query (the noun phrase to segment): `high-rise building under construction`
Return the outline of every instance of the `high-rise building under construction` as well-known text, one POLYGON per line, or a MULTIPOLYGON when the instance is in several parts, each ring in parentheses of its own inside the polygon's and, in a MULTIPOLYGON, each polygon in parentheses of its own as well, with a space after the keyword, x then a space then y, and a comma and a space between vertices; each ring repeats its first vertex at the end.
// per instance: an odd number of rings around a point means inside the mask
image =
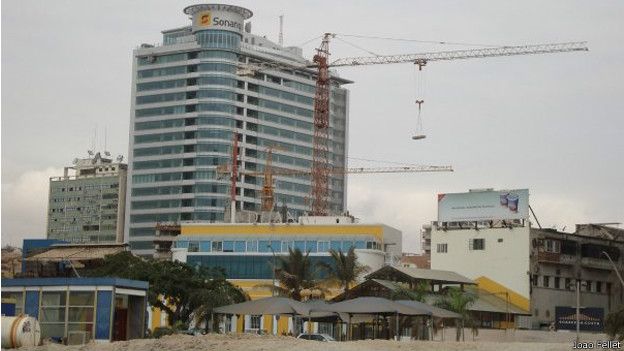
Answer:
MULTIPOLYGON (((178 28, 163 30, 163 43, 156 45, 143 44, 134 51, 132 89, 126 225, 126 240, 135 253, 145 255, 152 254, 155 228, 158 223, 203 222, 222 222, 230 200, 231 180, 216 170, 218 166, 231 165, 233 140, 238 139, 238 177, 236 183, 236 208, 242 210, 258 210, 261 203, 262 175, 270 149, 274 168, 310 172, 313 161, 313 122, 316 72, 315 68, 301 68, 312 63, 303 57, 301 48, 283 46, 251 32, 251 11, 237 6, 212 4, 186 6, 184 13, 190 16, 192 24, 178 28)), ((348 112, 348 91, 340 86, 351 82, 335 76, 331 80, 329 146, 329 165, 339 167, 346 167, 348 112)), ((275 174, 274 203, 278 209, 285 208, 295 218, 307 212, 310 206, 310 175, 283 175, 275 174)), ((342 213, 346 207, 346 177, 338 173, 329 177, 329 213, 342 213)))

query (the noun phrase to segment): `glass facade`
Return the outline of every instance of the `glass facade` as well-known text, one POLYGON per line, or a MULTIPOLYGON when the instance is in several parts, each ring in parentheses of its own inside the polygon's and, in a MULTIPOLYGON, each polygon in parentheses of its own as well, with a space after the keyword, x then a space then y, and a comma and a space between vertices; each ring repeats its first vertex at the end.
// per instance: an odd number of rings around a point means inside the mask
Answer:
MULTIPOLYGON (((191 221, 222 222, 229 197, 229 180, 216 175, 216 166, 230 164, 233 135, 238 135, 241 174, 237 184, 237 209, 259 210, 262 178, 244 173, 263 171, 267 156, 266 151, 269 146, 276 146, 273 155, 273 166, 285 169, 310 170, 312 163, 313 121, 315 82, 314 72, 286 71, 257 72, 252 76, 236 75, 239 62, 271 62, 284 59, 277 52, 274 59, 264 50, 256 51, 248 46, 241 47, 242 34, 219 30, 203 30, 192 34, 191 27, 165 32, 162 49, 155 55, 151 49, 137 49, 134 76, 133 116, 131 121, 130 176, 128 181, 129 207, 126 217, 127 237, 133 250, 141 250, 143 255, 152 249, 156 223, 191 221), (188 45, 193 35, 195 47, 188 45), (186 43, 183 50, 179 45, 182 41, 186 43)), ((348 92, 335 81, 331 91, 330 136, 331 159, 336 167, 345 167, 345 156, 348 92)), ((275 180, 275 207, 286 206, 295 219, 309 210, 310 176, 283 176, 275 180)), ((330 183, 330 206, 333 213, 344 213, 344 177, 337 176, 330 183)), ((199 243, 197 251, 213 246, 199 243)), ((232 250, 242 249, 242 244, 234 243, 232 250)), ((267 249, 259 244, 258 250, 267 249)))
MULTIPOLYGON (((221 267, 224 271, 228 279, 272 279, 272 273, 273 255, 240 255, 236 256, 214 255, 203 255, 193 256, 189 255, 187 259, 187 263, 192 266, 221 267)), ((326 256, 310 256, 310 260, 313 266, 320 262, 324 262, 328 264, 332 263, 331 257, 326 256)), ((318 278, 325 278, 325 273, 320 271, 318 278)))

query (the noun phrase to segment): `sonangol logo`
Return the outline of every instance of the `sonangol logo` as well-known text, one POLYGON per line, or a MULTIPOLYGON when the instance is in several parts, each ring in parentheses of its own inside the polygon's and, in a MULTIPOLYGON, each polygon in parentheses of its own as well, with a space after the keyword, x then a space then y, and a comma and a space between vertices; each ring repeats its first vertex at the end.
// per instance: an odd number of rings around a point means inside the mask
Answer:
POLYGON ((201 14, 200 15, 199 21, 201 26, 209 26, 211 22, 211 16, 210 12, 205 12, 201 14))

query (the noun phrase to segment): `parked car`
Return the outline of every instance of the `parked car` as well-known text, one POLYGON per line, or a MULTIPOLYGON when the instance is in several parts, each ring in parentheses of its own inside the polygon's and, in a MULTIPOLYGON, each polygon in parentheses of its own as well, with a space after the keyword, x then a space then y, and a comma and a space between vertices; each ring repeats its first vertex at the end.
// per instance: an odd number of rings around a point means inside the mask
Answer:
POLYGON ((323 342, 332 342, 336 340, 327 334, 315 333, 310 334, 306 333, 301 333, 297 338, 308 340, 311 340, 323 342))

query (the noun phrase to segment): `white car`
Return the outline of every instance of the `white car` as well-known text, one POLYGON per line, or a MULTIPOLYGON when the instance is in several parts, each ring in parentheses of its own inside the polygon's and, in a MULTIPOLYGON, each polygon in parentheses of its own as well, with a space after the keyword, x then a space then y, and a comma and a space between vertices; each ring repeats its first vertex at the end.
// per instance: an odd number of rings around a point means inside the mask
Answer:
POLYGON ((336 340, 330 336, 326 334, 314 333, 310 334, 306 333, 301 333, 297 338, 301 339, 318 341, 323 342, 332 342, 336 340))

